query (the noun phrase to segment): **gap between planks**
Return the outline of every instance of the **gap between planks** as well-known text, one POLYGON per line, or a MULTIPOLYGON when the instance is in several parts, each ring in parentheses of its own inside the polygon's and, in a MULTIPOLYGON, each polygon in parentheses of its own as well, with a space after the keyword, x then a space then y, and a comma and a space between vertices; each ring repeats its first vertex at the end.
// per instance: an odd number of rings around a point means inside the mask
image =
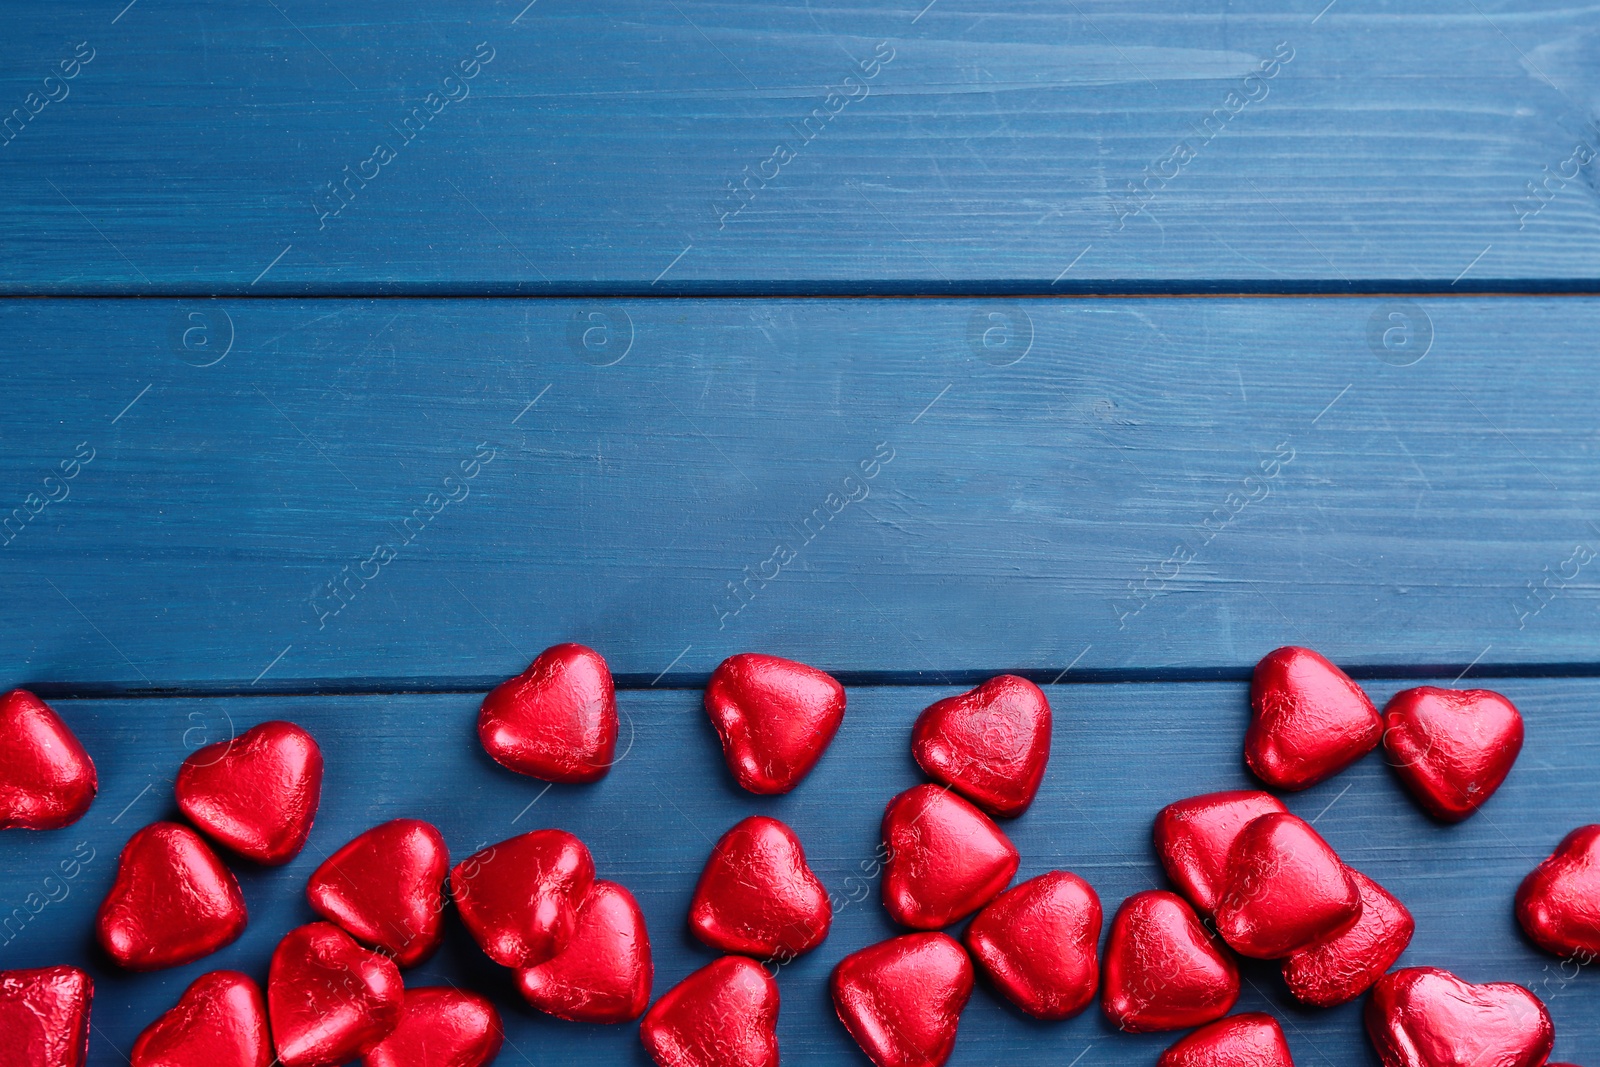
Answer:
POLYGON ((1600 297, 1600 279, 1493 279, 1454 285, 1441 279, 1308 282, 1229 280, 1208 283, 1122 280, 1053 285, 1039 282, 812 282, 808 283, 688 282, 673 288, 654 289, 625 283, 598 285, 527 285, 515 284, 415 286, 390 290, 232 290, 171 290, 159 292, 41 292, 0 288, 0 300, 31 301, 189 300, 276 301, 494 300, 731 300, 940 300, 991 299, 1002 300, 1080 298, 1115 299, 1341 299, 1383 297, 1424 297, 1429 299, 1600 297))
MULTIPOLYGON (((446 676, 416 679, 394 678, 311 680, 286 680, 273 684, 179 682, 167 685, 89 682, 23 681, 20 685, 47 700, 215 699, 219 698, 484 694, 506 679, 502 676, 446 676)), ((1194 684, 1250 681, 1253 666, 1165 668, 1088 668, 1078 669, 1001 667, 947 671, 830 671, 847 688, 970 687, 998 674, 1016 674, 1042 685, 1194 684)), ((1357 680, 1455 679, 1455 683, 1488 679, 1600 678, 1600 663, 1433 663, 1429 664, 1344 665, 1344 671, 1357 680)), ((618 691, 704 689, 710 676, 705 671, 658 675, 618 674, 613 678, 618 691)))

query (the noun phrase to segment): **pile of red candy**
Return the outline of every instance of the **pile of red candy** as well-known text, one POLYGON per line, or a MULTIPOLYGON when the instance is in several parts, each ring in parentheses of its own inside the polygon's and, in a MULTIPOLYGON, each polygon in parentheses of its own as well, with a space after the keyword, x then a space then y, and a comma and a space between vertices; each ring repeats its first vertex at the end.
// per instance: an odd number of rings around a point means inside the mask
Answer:
MULTIPOLYGON (((1343 861, 1312 827, 1263 790, 1178 799, 1155 815, 1154 845, 1176 891, 1146 890, 1121 902, 1099 958, 1103 915, 1096 891, 1078 875, 1056 870, 1011 887, 1020 855, 995 820, 1018 817, 1035 799, 1050 755, 1051 711, 1044 692, 1021 677, 1001 676, 927 707, 912 729, 912 755, 931 780, 891 799, 883 816, 882 897, 890 918, 912 932, 846 955, 832 971, 831 993, 840 1022, 878 1067, 937 1067, 948 1059, 977 973, 1022 1011, 1040 1020, 1068 1019, 1097 999, 1110 1021, 1130 1033, 1197 1028, 1163 1053, 1159 1067, 1288 1067, 1291 1055, 1276 1020, 1263 1013, 1230 1014, 1241 989, 1235 954, 1280 962, 1286 987, 1305 1004, 1329 1008, 1368 993, 1366 1027, 1384 1067, 1541 1067, 1554 1040, 1550 1016, 1530 991, 1512 983, 1468 984, 1444 969, 1390 969, 1411 940, 1414 921, 1402 902, 1343 861), (940 931, 972 916, 960 942, 940 931)), ((133 1045, 133 1067, 332 1067, 359 1058, 368 1067, 476 1067, 494 1059, 502 1043, 500 1017, 486 997, 452 987, 405 988, 400 972, 438 949, 448 900, 487 957, 510 969, 531 1006, 572 1022, 640 1024, 641 1041, 661 1067, 776 1067, 777 970, 828 937, 833 906, 793 830, 778 820, 753 815, 717 841, 688 908, 691 932, 723 955, 650 1003, 653 973, 645 919, 627 888, 599 878, 584 843, 561 829, 527 832, 450 865, 443 837, 429 823, 403 818, 370 829, 339 849, 309 878, 307 899, 323 920, 288 932, 273 952, 265 994, 249 975, 219 970, 200 977, 133 1045)), ((98 942, 121 967, 147 971, 197 960, 238 938, 248 921, 237 881, 215 849, 258 864, 284 864, 303 848, 319 804, 323 759, 313 737, 293 723, 269 722, 191 755, 176 775, 176 802, 190 825, 158 821, 131 836, 95 923, 98 942)), ((1398 693, 1380 714, 1358 684, 1314 651, 1284 647, 1256 666, 1244 760, 1267 786, 1291 792, 1325 780, 1380 745, 1416 801, 1441 821, 1468 818, 1502 784, 1521 748, 1524 724, 1512 703, 1492 691, 1419 688, 1398 693)), ((618 729, 612 675, 597 652, 572 644, 553 647, 484 700, 477 729, 486 751, 506 768, 547 781, 584 784, 604 777, 614 760, 618 729)), ((704 697, 733 777, 753 794, 786 794, 808 774, 839 730, 846 692, 825 672, 775 657, 745 653, 724 661, 704 697)), ((19 689, 0 700, 0 828, 57 829, 83 816, 97 791, 94 765, 74 735, 44 702, 19 689)), ((0 1065, 80 1067, 86 1055, 92 983, 84 971, 66 966, 0 973, 0 1065)), ((1529 937, 1552 954, 1587 961, 1600 951, 1600 825, 1576 829, 1521 884, 1514 909, 1529 937)))

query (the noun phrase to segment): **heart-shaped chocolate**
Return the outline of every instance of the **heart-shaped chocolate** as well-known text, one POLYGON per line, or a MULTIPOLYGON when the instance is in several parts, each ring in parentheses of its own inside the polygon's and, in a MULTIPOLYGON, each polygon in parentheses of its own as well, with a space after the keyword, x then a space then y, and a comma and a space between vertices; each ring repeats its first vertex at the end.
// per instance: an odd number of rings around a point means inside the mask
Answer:
POLYGON ((1486 690, 1454 690, 1421 686, 1395 694, 1385 707, 1383 740, 1391 765, 1420 805, 1437 819, 1452 822, 1463 820, 1477 810, 1502 784, 1521 750, 1524 736, 1523 720, 1514 705, 1502 695, 1486 690))
POLYGON ((965 932, 964 941, 978 965, 1003 995, 1026 1013, 1040 1019, 1059 1020, 1077 1014, 1093 1000, 1098 988, 1099 966, 1097 948, 1102 927, 1102 908, 1097 894, 1085 880, 1070 872, 1052 871, 1007 890, 979 912, 965 932))
POLYGON ((567 1021, 594 1023, 620 1023, 638 1018, 648 1006, 653 979, 651 947, 644 917, 633 895, 621 885, 597 879, 578 910, 575 928, 564 951, 543 964, 517 971, 518 987, 530 1006, 567 1021))
POLYGON ((762 966, 743 956, 725 956, 688 976, 662 996, 643 1018, 640 1030, 641 1041, 659 1067, 777 1067, 780 1061, 775 1028, 779 1009, 779 991, 775 981, 762 966))
POLYGON ((1348 870, 1361 895, 1362 908, 1360 917, 1352 927, 1339 936, 1289 956, 1282 964, 1282 974, 1291 992, 1302 1002, 1325 1008, 1349 1002, 1370 988, 1395 962, 1411 942, 1415 922, 1404 905, 1375 882, 1353 869, 1348 870))
POLYGON ((881 827, 888 854, 883 873, 883 901, 892 919, 904 926, 925 930, 940 929, 978 910, 1004 890, 1018 869, 1020 858, 1014 845, 991 819, 969 802, 939 786, 924 784, 902 792, 888 803, 881 827))
POLYGON ((0 1063, 10 1067, 84 1067, 87 1057, 93 983, 87 974, 73 967, 54 966, 38 969, 0 971, 0 1035, 4 1035, 4 1047, 0 1047, 0 1063))
POLYGON ((966 953, 956 941, 941 932, 903 935, 865 948, 843 958, 832 971, 830 986, 836 1015, 876 1067, 939 1067, 949 1059, 956 1039, 960 1016, 970 997, 974 983, 974 971, 966 953))
POLYGON ((613 764, 618 731, 614 683, 606 661, 595 651, 579 644, 558 644, 542 652, 525 671, 492 689, 481 705, 477 729, 483 747, 495 761, 513 771, 547 781, 570 784, 590 783, 603 778, 613 764))
POLYGON ((1288 810, 1274 797, 1262 791, 1228 791, 1198 796, 1168 804, 1156 817, 1153 834, 1156 851, 1168 876, 1202 915, 1214 913, 1225 874, 1228 855, 1234 841, 1244 826, 1263 815, 1284 812, 1288 810))
POLYGON ((257 725, 232 740, 211 744, 192 753, 183 763, 176 778, 175 793, 179 809, 204 833, 235 854, 266 865, 286 864, 303 848, 319 806, 324 763, 320 748, 308 732, 291 722, 273 721, 257 725))
POLYGON ((713 673, 704 694, 704 705, 721 739, 727 765, 740 785, 750 792, 766 795, 788 793, 810 772, 837 733, 845 712, 846 698, 843 687, 828 674, 801 663, 762 654, 738 654, 723 661, 713 673))
POLYGON ((790 826, 766 816, 751 816, 736 824, 716 843, 701 875, 691 903, 688 922, 696 936, 711 948, 785 963, 816 947, 828 936, 833 911, 827 892, 807 863, 801 843, 790 826))
POLYGON ((367 1053, 362 1061, 363 1067, 482 1067, 495 1059, 503 1043, 503 1029, 499 1013, 487 998, 475 993, 448 987, 423 987, 405 990, 400 1022, 395 1030, 367 1053))
POLYGON ((248 924, 245 903, 236 879, 201 837, 185 826, 169 822, 155 822, 136 832, 122 850, 115 878, 101 904, 96 919, 97 940, 117 963, 128 969, 145 971, 192 962, 234 941, 248 924))
POLYGON ((589 891, 595 875, 590 852, 578 838, 561 830, 548 829, 529 832, 485 848, 464 860, 450 872, 450 889, 464 924, 489 958, 506 967, 534 967, 552 958, 566 947, 575 925, 577 909, 589 891))
POLYGON ((397 1028, 402 1016, 403 984, 395 964, 388 957, 362 947, 345 932, 330 923, 316 922, 291 930, 279 943, 270 961, 267 994, 272 1036, 282 1067, 337 1067, 368 1052, 397 1028))
POLYGON ((1272 1016, 1262 1013, 1242 1013, 1210 1024, 1186 1036, 1167 1049, 1158 1060, 1157 1067, 1294 1067, 1291 1054, 1281 1029, 1272 1016))
POLYGON ((1440 968, 1405 968, 1386 975, 1375 984, 1364 1015, 1368 1034, 1384 1067, 1535 1067, 1545 1064, 1553 1043, 1553 1025, 1542 1003, 1526 989, 1513 983, 1471 984, 1440 968))
POLYGON ((27 690, 15 689, 0 697, 0 829, 21 828, 39 830, 58 829, 77 821, 89 808, 97 792, 97 777, 94 764, 75 735, 49 706, 27 690))
POLYGON ((1039 686, 1011 674, 991 678, 972 690, 934 702, 923 711, 913 727, 912 750, 915 760, 930 777, 955 789, 993 816, 1017 817, 1031 805, 1038 791, 1050 754, 1052 720, 1049 702, 1039 686))
POLYGON ((1600 824, 1577 828, 1562 839, 1552 855, 1539 864, 1522 882, 1515 897, 1515 910, 1522 928, 1539 947, 1563 957, 1578 957, 1586 962, 1600 957, 1600 824))
POLYGON ((1261 959, 1279 959, 1335 938, 1351 928, 1362 913, 1360 890, 1344 863, 1308 823, 1289 813, 1272 813, 1252 821, 1239 834, 1231 848, 1222 893, 1216 908, 1216 928, 1228 945, 1243 955, 1261 959))
POLYGON ((255 981, 242 973, 224 970, 203 974, 188 987, 175 1006, 149 1025, 139 1036, 131 1051, 131 1067, 267 1067, 273 1058, 264 998, 255 981))
POLYGON ((1251 687, 1252 718, 1245 739, 1245 760, 1253 772, 1270 786, 1286 790, 1304 789, 1334 775, 1375 748, 1383 735, 1383 723, 1368 695, 1340 669, 1310 648, 1284 647, 1271 652, 1255 666, 1251 687))
POLYGON ((363 942, 392 956, 400 967, 411 967, 432 955, 443 938, 444 883, 450 866, 444 837, 430 823, 413 819, 397 819, 370 829, 343 846, 318 867, 307 884, 307 895, 313 910, 363 942))
POLYGON ((1105 950, 1101 1005, 1109 1021, 1126 1032, 1149 1032, 1197 1027, 1225 1016, 1237 1001, 1241 981, 1235 962, 1209 937, 1189 903, 1170 891, 1152 890, 1134 894, 1125 900, 1114 917, 1105 950))

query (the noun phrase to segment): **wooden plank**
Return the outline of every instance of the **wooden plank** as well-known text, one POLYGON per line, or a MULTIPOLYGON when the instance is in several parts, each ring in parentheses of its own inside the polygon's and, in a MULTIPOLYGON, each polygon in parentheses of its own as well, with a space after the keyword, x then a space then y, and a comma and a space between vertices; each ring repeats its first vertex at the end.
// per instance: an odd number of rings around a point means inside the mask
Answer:
POLYGON ((313 293, 924 292, 1520 288, 1600 287, 1599 209, 1592 188, 1594 66, 1586 60, 1600 14, 1555 0, 1412 3, 1403 13, 1366 5, 1015 0, 1001 11, 980 0, 920 0, 820 9, 811 3, 467 0, 449 7, 397 0, 375 21, 364 7, 296 1, 235 5, 100 1, 79 10, 37 4, 10 13, 0 55, 0 115, 11 118, 0 149, 0 290, 12 293, 313 293))
MULTIPOLYGON (((793 824, 825 886, 842 901, 829 941, 781 972, 780 1041, 785 1064, 858 1062, 827 1001, 825 975, 849 951, 895 933, 860 865, 874 854, 884 802, 919 779, 908 753, 909 723, 947 688, 852 689, 843 731, 813 775, 787 798, 753 798, 732 785, 695 691, 624 692, 626 756, 600 785, 550 788, 494 767, 477 747, 471 728, 480 694, 274 699, 70 701, 58 705, 98 761, 103 791, 79 825, 49 834, 0 834, 0 905, 9 915, 81 841, 94 857, 61 899, 15 927, 0 951, 0 968, 71 962, 89 967, 98 982, 92 1064, 119 1064, 138 1032, 198 974, 219 967, 240 968, 262 979, 272 947, 284 931, 311 918, 301 887, 320 859, 362 829, 396 816, 436 821, 455 855, 533 827, 559 825, 585 838, 603 875, 628 885, 642 901, 655 949, 658 994, 712 957, 684 928, 688 900, 712 840, 747 813, 769 813, 793 824), (239 870, 252 920, 241 941, 196 964, 146 976, 119 975, 90 949, 92 917, 126 837, 151 820, 175 815, 169 780, 190 746, 275 716, 289 717, 313 730, 326 751, 328 769, 323 803, 307 850, 286 868, 239 870)), ((1471 981, 1520 981, 1544 998, 1557 1024, 1556 1056, 1579 1063, 1600 1060, 1600 1016, 1592 1010, 1592 975, 1567 973, 1518 934, 1510 905, 1515 886, 1569 828, 1596 819, 1592 783, 1600 765, 1600 741, 1591 726, 1600 681, 1511 679, 1498 684, 1528 718, 1527 746, 1506 785, 1475 818, 1446 828, 1422 816, 1376 754, 1329 783, 1287 798, 1348 860, 1397 893, 1417 917, 1417 936, 1403 963, 1452 967, 1471 981)), ((1109 914, 1127 894, 1164 884, 1148 843, 1151 820, 1163 803, 1197 792, 1250 785, 1238 754, 1246 717, 1245 685, 1237 683, 1052 686, 1057 723, 1052 763, 1036 806, 1006 828, 1023 853, 1023 877, 1059 867, 1074 870, 1095 884, 1109 914)), ((506 973, 486 962, 453 917, 446 946, 434 960, 406 974, 412 985, 455 981, 493 995, 506 1016, 510 1044, 503 1061, 646 1063, 633 1026, 589 1027, 557 1023, 520 1006, 506 973)), ((1095 1010, 1060 1026, 1031 1023, 981 989, 965 1014, 953 1064, 1064 1064, 1088 1050, 1082 1064, 1150 1062, 1171 1037, 1118 1035, 1095 1010)), ((1357 1004, 1326 1012, 1293 1006, 1272 966, 1251 964, 1241 1009, 1270 1010, 1283 1019, 1297 1063, 1343 1066, 1370 1062, 1357 1004)), ((1369 687, 1380 702, 1403 683, 1385 679, 1369 687)))
POLYGON ((4 499, 0 675, 59 693, 114 687, 483 688, 560 639, 591 643, 633 684, 695 682, 731 652, 764 648, 848 673, 943 678, 1020 667, 1048 679, 1070 664, 1099 678, 1245 672, 1270 647, 1303 642, 1366 670, 1592 670, 1599 509, 1588 354, 1600 323, 1597 300, 1469 299, 1444 300, 644 301, 604 304, 558 301, 16 301, 0 305, 0 349, 25 355, 0 370, 0 478, 4 499), (1412 350, 1382 348, 1384 330, 1411 329, 1412 350))

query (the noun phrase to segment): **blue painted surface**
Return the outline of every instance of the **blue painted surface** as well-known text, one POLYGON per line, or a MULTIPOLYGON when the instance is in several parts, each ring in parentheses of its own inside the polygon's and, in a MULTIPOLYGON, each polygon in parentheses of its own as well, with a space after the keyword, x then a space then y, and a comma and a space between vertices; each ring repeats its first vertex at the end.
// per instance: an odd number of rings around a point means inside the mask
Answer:
POLYGON ((1595 149, 1597 12, 1556 0, 1238 2, 901 0, 840 5, 713 0, 467 0, 447 6, 402 0, 373 9, 300 0, 240 4, 98 0, 84 5, 10 4, 0 52, 0 116, 25 108, 0 156, 0 291, 101 293, 631 292, 1022 291, 1406 286, 1437 289, 1600 286, 1593 164, 1575 148, 1595 149), (64 61, 77 76, 45 85, 64 61))
MULTIPOLYGON (((135 1036, 199 973, 224 965, 263 977, 271 949, 283 932, 312 917, 302 895, 305 879, 325 855, 368 826, 395 816, 423 817, 440 825, 454 855, 539 825, 564 827, 588 841, 601 874, 629 886, 640 899, 655 945, 656 993, 714 957, 686 932, 687 903, 712 840, 747 813, 770 813, 793 824, 825 886, 844 900, 827 943, 781 972, 780 1044, 785 1064, 860 1062, 826 1001, 825 974, 842 955, 895 932, 860 865, 874 855, 883 803, 920 779, 909 755, 909 725, 924 705, 953 691, 942 687, 852 688, 843 729, 815 772, 787 798, 754 798, 733 785, 695 690, 620 693, 626 758, 597 786, 550 788, 495 767, 476 745, 473 725, 480 694, 207 700, 63 701, 59 706, 100 764, 102 795, 81 824, 55 833, 0 836, 0 902, 8 911, 38 887, 50 867, 85 840, 96 855, 62 903, 49 905, 0 950, 5 967, 88 960, 98 983, 93 1064, 119 1064, 135 1036), (92 916, 125 837, 149 820, 175 815, 169 781, 190 743, 271 717, 288 717, 310 728, 325 748, 327 775, 322 807, 306 852, 284 869, 240 871, 251 918, 242 940, 196 964, 142 977, 119 974, 91 946, 92 916)), ((1568 975, 1518 934, 1509 907, 1515 885, 1568 828, 1600 817, 1592 788, 1600 751, 1591 723, 1600 684, 1589 679, 1501 682, 1528 719, 1527 747, 1505 786, 1475 818, 1452 828, 1432 823, 1415 807, 1377 754, 1328 783, 1286 799, 1352 863, 1391 889, 1415 911, 1418 930, 1405 963, 1447 965, 1471 980, 1515 980, 1538 991, 1556 1019, 1558 1057, 1582 1063, 1600 1060, 1600 1022, 1592 974, 1568 975)), ((1056 717, 1052 759, 1038 801, 1021 819, 1004 824, 1023 854, 1022 878, 1058 867, 1076 871, 1097 887, 1109 914, 1130 893, 1165 884, 1148 842, 1151 819, 1164 803, 1191 793, 1250 785, 1238 753, 1248 710, 1243 683, 1050 686, 1056 717)), ((434 960, 406 973, 408 983, 455 981, 489 992, 506 1015, 509 1043, 500 1063, 647 1063, 634 1026, 599 1027, 559 1023, 521 1007, 508 977, 480 954, 452 915, 446 946, 434 960)), ((1149 1063, 1171 1036, 1116 1034, 1096 1009, 1064 1024, 1034 1024, 981 988, 964 1015, 953 1064, 1062 1064, 1088 1050, 1079 1064, 1149 1063)), ((1271 966, 1251 964, 1242 1005, 1280 1015, 1298 1063, 1342 1066, 1372 1063, 1355 1005, 1324 1012, 1294 1006, 1271 966)), ((1368 688, 1379 701, 1410 682, 1375 681, 1368 688)))
POLYGON ((1024 668, 1047 680, 1070 663, 1114 677, 1244 671, 1279 643, 1308 643, 1345 664, 1409 671, 1592 669, 1596 564, 1573 560, 1576 545, 1600 552, 1591 364, 1600 300, 1350 299, 935 301, 18 301, 0 305, 0 346, 30 355, 0 368, 0 482, 4 517, 85 442, 96 458, 0 550, 2 675, 47 687, 487 688, 560 639, 591 643, 631 680, 701 681, 726 654, 776 646, 832 670, 895 677, 1024 668), (1393 367, 1368 347, 1373 321, 1412 315, 1421 362, 1393 367), (792 543, 798 558, 771 580, 775 545, 792 543))

